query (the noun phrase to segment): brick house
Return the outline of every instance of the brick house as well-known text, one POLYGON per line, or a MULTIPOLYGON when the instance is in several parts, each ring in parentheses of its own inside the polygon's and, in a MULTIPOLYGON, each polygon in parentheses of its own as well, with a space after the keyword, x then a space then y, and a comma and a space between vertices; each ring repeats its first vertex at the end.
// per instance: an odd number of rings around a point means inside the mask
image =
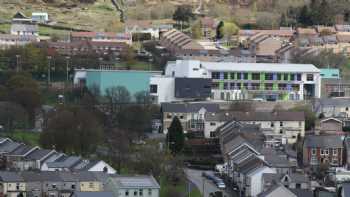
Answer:
POLYGON ((343 155, 344 151, 343 142, 343 136, 335 135, 322 135, 318 136, 309 136, 305 137, 304 141, 303 150, 303 163, 305 166, 316 167, 320 166, 322 164, 328 165, 333 167, 337 167, 342 166, 343 162, 343 155))

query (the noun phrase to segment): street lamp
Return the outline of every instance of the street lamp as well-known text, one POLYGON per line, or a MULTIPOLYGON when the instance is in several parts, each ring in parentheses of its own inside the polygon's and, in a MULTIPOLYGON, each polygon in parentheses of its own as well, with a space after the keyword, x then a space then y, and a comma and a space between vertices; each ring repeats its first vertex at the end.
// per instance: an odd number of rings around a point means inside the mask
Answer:
POLYGON ((70 57, 68 56, 65 57, 66 61, 66 82, 70 81, 69 80, 69 61, 70 57))
POLYGON ((48 74, 47 79, 47 86, 49 87, 50 86, 51 78, 51 61, 52 57, 51 56, 47 56, 48 61, 47 76, 48 74))

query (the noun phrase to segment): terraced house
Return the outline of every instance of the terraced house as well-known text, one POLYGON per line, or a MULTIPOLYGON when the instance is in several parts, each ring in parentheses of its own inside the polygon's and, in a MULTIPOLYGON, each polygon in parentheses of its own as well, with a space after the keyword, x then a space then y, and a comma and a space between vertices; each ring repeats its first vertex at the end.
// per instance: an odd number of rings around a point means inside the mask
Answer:
POLYGON ((151 92, 158 102, 166 102, 177 101, 183 99, 202 99, 223 100, 261 99, 270 101, 281 100, 302 100, 312 98, 320 98, 321 94, 320 87, 321 83, 320 70, 313 65, 309 64, 285 64, 263 63, 244 63, 222 62, 207 62, 192 60, 178 60, 175 62, 169 62, 166 68, 165 76, 154 76, 151 80, 151 86, 156 87, 157 92, 151 92), (188 91, 193 94, 186 94, 185 98, 178 92, 188 91), (186 79, 186 84, 180 84, 178 79, 186 79), (197 89, 193 89, 192 84, 196 84, 197 89), (209 96, 203 92, 212 92, 209 96), (205 82, 200 80, 206 79, 205 82), (197 91, 198 89, 204 91, 197 91))

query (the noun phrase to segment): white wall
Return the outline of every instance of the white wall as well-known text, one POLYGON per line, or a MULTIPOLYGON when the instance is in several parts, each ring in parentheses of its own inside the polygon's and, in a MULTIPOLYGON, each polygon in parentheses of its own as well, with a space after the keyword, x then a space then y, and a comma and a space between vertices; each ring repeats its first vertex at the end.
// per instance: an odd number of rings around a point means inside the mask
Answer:
POLYGON ((153 96, 157 97, 157 103, 159 104, 163 102, 170 102, 178 100, 176 99, 174 94, 175 90, 174 91, 175 85, 175 79, 171 77, 166 77, 157 75, 150 77, 150 85, 157 85, 157 93, 150 93, 151 96, 153 96))
POLYGON ((262 175, 265 173, 276 173, 276 171, 268 167, 263 167, 247 175, 248 178, 249 176, 250 184, 250 191, 247 191, 250 195, 251 196, 255 197, 263 191, 262 175))
POLYGON ((94 172, 105 172, 103 171, 106 166, 107 168, 107 173, 110 174, 115 174, 116 172, 117 171, 108 164, 103 161, 101 161, 99 162, 89 169, 89 171, 94 172))

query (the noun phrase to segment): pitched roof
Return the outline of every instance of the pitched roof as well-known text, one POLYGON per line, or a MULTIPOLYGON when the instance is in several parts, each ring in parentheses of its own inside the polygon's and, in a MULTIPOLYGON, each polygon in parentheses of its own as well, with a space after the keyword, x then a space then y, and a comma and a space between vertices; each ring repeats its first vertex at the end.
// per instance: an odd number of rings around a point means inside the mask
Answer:
POLYGON ((13 17, 13 19, 28 19, 30 18, 26 16, 21 12, 17 12, 13 17))
POLYGON ((21 171, 20 174, 26 182, 37 182, 50 181, 57 182, 62 181, 61 177, 59 176, 59 172, 43 171, 38 172, 30 171, 21 171))
POLYGON ((342 186, 342 188, 344 192, 345 196, 342 197, 350 197, 350 183, 343 183, 342 186))
POLYGON ((0 171, 0 180, 4 182, 22 182, 25 180, 16 172, 4 171, 0 171))
POLYGON ((81 171, 79 172, 75 172, 74 175, 76 176, 79 181, 96 181, 98 180, 94 174, 93 172, 85 171, 81 171))
POLYGON ((213 103, 162 103, 161 106, 163 112, 183 113, 189 113, 198 112, 201 108, 205 108, 207 111, 208 112, 218 112, 219 110, 219 104, 213 103))
POLYGON ((320 147, 323 148, 342 148, 343 146, 343 140, 342 136, 334 135, 328 135, 324 136, 306 136, 304 140, 304 146, 312 148, 320 147))
POLYGON ((312 197, 314 196, 312 191, 304 189, 289 189, 290 191, 294 193, 297 197, 312 197))
POLYGON ((259 194, 258 197, 281 197, 279 196, 288 197, 297 197, 297 195, 292 192, 287 188, 285 187, 281 184, 277 184, 275 185, 274 185, 268 190, 264 192, 259 194))
POLYGON ((54 150, 42 149, 38 149, 34 151, 29 154, 25 157, 26 159, 39 160, 44 159, 42 158, 49 156, 52 152, 52 155, 55 151, 54 150))
POLYGON ((18 147, 14 150, 9 153, 9 155, 14 156, 23 156, 28 153, 34 149, 38 149, 38 147, 34 147, 22 144, 22 145, 18 147))
POLYGON ((117 176, 111 178, 113 182, 117 185, 118 185, 118 188, 154 188, 159 189, 160 187, 158 183, 153 176, 117 176))
POLYGON ((254 155, 250 157, 237 165, 237 171, 243 174, 248 174, 264 166, 267 166, 265 162, 257 156, 254 155))
POLYGON ((306 175, 296 173, 288 174, 282 174, 268 173, 264 173, 263 176, 262 176, 265 183, 277 184, 281 182, 281 181, 284 176, 288 176, 291 180, 292 183, 309 183, 309 179, 306 176, 306 175))
POLYGON ((275 112, 251 112, 229 111, 222 111, 224 112, 214 113, 209 113, 205 114, 205 120, 208 121, 223 121, 234 120, 232 119, 239 121, 304 121, 305 117, 304 112, 283 111, 275 112))
POLYGON ((0 152, 4 153, 8 153, 11 152, 23 144, 15 142, 10 141, 6 141, 6 142, 0 144, 0 152))
POLYGON ((70 168, 77 164, 79 162, 81 162, 81 157, 77 156, 67 156, 69 157, 64 157, 60 158, 57 160, 53 162, 48 162, 47 165, 50 168, 70 168))

